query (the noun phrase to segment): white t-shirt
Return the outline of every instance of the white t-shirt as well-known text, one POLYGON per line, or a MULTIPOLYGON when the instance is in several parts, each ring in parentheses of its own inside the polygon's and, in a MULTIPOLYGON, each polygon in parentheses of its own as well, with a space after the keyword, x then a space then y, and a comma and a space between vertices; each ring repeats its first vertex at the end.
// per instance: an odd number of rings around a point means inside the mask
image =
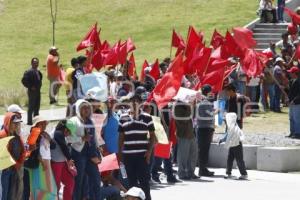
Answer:
POLYGON ((254 87, 258 86, 260 82, 260 78, 251 78, 248 84, 247 85, 247 86, 254 87))
POLYGON ((40 143, 40 154, 42 159, 47 160, 51 160, 51 155, 50 142, 46 139, 43 137, 42 136, 40 143))

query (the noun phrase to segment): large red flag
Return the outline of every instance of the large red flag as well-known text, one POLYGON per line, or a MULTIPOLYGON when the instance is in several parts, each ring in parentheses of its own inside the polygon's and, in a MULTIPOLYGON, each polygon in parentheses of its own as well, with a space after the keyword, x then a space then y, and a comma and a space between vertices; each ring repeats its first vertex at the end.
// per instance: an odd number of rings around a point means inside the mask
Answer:
POLYGON ((152 66, 152 68, 150 72, 148 73, 157 81, 160 77, 160 75, 159 62, 157 58, 155 62, 152 66))
POLYGON ((185 46, 185 43, 182 37, 182 36, 175 32, 177 31, 173 30, 172 39, 172 46, 178 48, 178 51, 180 51, 184 50, 185 46))
POLYGON ((212 91, 215 93, 220 92, 222 90, 223 86, 224 77, 225 73, 225 68, 219 68, 219 69, 207 74, 201 79, 199 84, 196 87, 197 91, 198 90, 203 86, 207 84, 211 85, 212 87, 212 91))
POLYGON ((135 59, 133 53, 130 55, 129 62, 128 75, 134 80, 138 79, 137 78, 136 73, 136 68, 135 59))
POLYGON ((115 44, 112 48, 108 50, 102 51, 102 55, 104 60, 103 63, 103 65, 117 65, 119 60, 118 58, 119 54, 119 50, 120 40, 119 42, 115 44))
POLYGON ((241 61, 241 65, 243 70, 248 77, 255 77, 261 75, 262 72, 264 67, 264 64, 261 58, 262 54, 257 53, 255 50, 251 49, 247 49, 245 52, 245 56, 244 57, 241 61))
POLYGON ((185 53, 187 57, 193 54, 194 50, 197 46, 202 47, 205 45, 202 43, 203 37, 198 33, 196 31, 193 26, 190 26, 189 28, 187 41, 186 46, 186 51, 185 53))
POLYGON ((145 77, 145 68, 149 66, 148 62, 146 61, 148 60, 145 60, 142 67, 140 75, 140 81, 143 82, 145 77))
POLYGON ((284 8, 284 11, 290 16, 293 23, 299 25, 300 25, 300 15, 299 15, 293 11, 287 8, 284 8))
POLYGON ((79 51, 86 48, 90 47, 94 45, 95 49, 99 47, 101 44, 100 45, 99 32, 97 30, 97 23, 96 23, 85 36, 82 40, 78 45, 76 49, 79 51))
POLYGON ((254 48, 256 46, 256 42, 253 37, 253 32, 250 30, 246 28, 238 27, 232 29, 234 34, 233 39, 234 37, 235 41, 239 46, 242 50, 249 48, 254 48))
POLYGON ((212 73, 210 72, 216 71, 222 68, 226 69, 226 67, 229 63, 229 61, 228 60, 220 59, 211 59, 207 68, 205 74, 212 73))
POLYGON ((192 57, 186 59, 183 64, 184 65, 185 73, 186 74, 192 74, 197 73, 199 77, 200 76, 203 76, 202 75, 206 70, 210 57, 212 50, 211 48, 205 48, 207 47, 199 48, 199 47, 195 49, 193 54, 192 57))
POLYGON ((233 37, 230 32, 227 31, 225 38, 225 42, 223 46, 224 49, 223 49, 227 56, 234 56, 242 58, 243 56, 244 55, 242 50, 236 42, 234 38, 233 37))
POLYGON ((183 59, 183 55, 181 52, 173 61, 170 65, 169 69, 168 70, 161 79, 156 86, 153 91, 153 98, 155 101, 159 109, 161 109, 168 104, 171 100, 177 93, 181 85, 181 83, 184 73, 184 69, 182 66, 183 59))
POLYGON ((212 37, 211 42, 210 44, 212 45, 214 49, 216 49, 222 45, 224 44, 225 38, 215 29, 212 37))
POLYGON ((126 42, 127 44, 127 53, 128 53, 135 50, 136 48, 136 47, 133 42, 131 38, 128 38, 126 42))

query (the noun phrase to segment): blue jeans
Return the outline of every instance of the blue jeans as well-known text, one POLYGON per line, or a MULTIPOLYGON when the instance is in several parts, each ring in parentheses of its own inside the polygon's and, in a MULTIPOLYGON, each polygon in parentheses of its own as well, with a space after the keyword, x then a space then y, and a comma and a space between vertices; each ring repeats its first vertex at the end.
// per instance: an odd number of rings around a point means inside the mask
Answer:
POLYGON ((244 81, 237 81, 237 92, 244 95, 246 94, 246 82, 244 81))
POLYGON ((257 87, 255 86, 247 86, 247 95, 250 99, 252 103, 255 102, 256 102, 257 91, 257 87))
POLYGON ((86 145, 81 152, 77 152, 73 148, 71 153, 72 155, 72 159, 74 160, 77 171, 77 175, 75 178, 75 184, 73 196, 73 200, 81 200, 82 198, 86 198, 88 194, 91 196, 90 199, 95 200, 102 200, 101 193, 101 186, 100 184, 101 180, 97 165, 96 165, 89 160, 87 154, 88 156, 88 150, 86 145))
POLYGON ((300 117, 300 104, 298 105, 290 105, 289 110, 290 129, 290 133, 295 136, 296 134, 296 136, 300 136, 300 119, 299 121, 300 117))
POLYGON ((263 104, 265 111, 269 106, 270 110, 274 110, 274 95, 275 91, 274 84, 263 84, 262 87, 262 93, 261 95, 262 103, 263 104), (268 96, 269 98, 269 103, 268 100, 268 96))
POLYGON ((274 90, 274 111, 276 112, 280 112, 281 109, 280 108, 281 96, 282 92, 278 85, 275 85, 274 90))
POLYGON ((158 176, 158 169, 162 164, 163 161, 164 165, 164 171, 168 178, 171 178, 173 176, 173 172, 172 167, 171 156, 169 159, 165 159, 157 157, 154 157, 154 159, 152 163, 151 170, 152 176, 158 176))
POLYGON ((2 193, 2 199, 0 200, 8 200, 9 198, 9 190, 11 182, 12 170, 10 169, 6 169, 2 171, 1 177, 2 193))
POLYGON ((277 3, 278 6, 277 11, 277 16, 279 21, 283 21, 283 17, 285 4, 285 0, 278 0, 277 3))

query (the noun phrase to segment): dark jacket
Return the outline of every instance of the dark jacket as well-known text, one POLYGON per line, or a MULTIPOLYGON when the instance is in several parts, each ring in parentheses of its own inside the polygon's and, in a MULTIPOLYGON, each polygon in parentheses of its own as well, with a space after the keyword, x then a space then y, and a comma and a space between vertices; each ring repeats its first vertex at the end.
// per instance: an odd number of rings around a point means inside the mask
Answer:
POLYGON ((26 71, 25 72, 22 79, 22 83, 24 86, 25 87, 30 90, 33 86, 34 87, 39 90, 42 86, 42 77, 43 79, 42 73, 38 70, 32 69, 32 68, 26 71))
POLYGON ((194 138, 194 133, 192 117, 192 110, 190 106, 190 105, 182 103, 178 103, 178 101, 175 105, 174 109, 175 113, 175 117, 176 131, 177 137, 181 138, 190 139, 194 138))

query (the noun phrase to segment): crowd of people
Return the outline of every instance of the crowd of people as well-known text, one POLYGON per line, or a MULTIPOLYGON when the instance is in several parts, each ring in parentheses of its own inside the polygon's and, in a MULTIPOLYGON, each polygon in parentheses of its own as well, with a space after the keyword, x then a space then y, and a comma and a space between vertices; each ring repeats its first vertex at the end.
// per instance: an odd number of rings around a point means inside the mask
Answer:
MULTIPOLYGON (((57 104, 60 87, 65 85, 68 106, 65 119, 58 122, 52 131, 47 131, 51 125, 44 116, 39 115, 43 75, 39 70, 39 58, 32 58, 31 65, 22 78, 22 83, 27 89, 29 99, 27 117, 27 125, 31 127, 28 134, 21 128, 23 109, 16 104, 8 107, 0 134, 1 139, 11 137, 7 145, 7 150, 15 163, 1 171, 0 200, 48 200, 61 198, 65 200, 140 199, 151 200, 151 184, 160 184, 162 172, 166 175, 168 183, 175 184, 184 181, 199 179, 201 177, 214 177, 215 173, 208 169, 210 147, 216 127, 215 114, 225 123, 224 137, 220 139, 219 144, 223 143, 228 150, 227 166, 224 178, 229 179, 235 178, 232 173, 233 163, 235 159, 241 175, 238 179, 247 181, 248 175, 243 156, 243 143, 244 139, 243 126, 244 117, 260 110, 280 113, 283 106, 289 106, 290 130, 290 138, 300 138, 300 68, 294 53, 299 45, 298 32, 288 32, 282 35, 282 45, 279 53, 274 43, 264 52, 270 55, 262 74, 251 78, 243 72, 239 59, 230 58, 230 62, 235 63, 236 67, 223 82, 223 90, 217 93, 211 84, 202 85, 192 98, 188 94, 168 102, 162 109, 158 109, 157 102, 153 101, 153 91, 168 71, 173 61, 168 57, 159 64, 159 78, 155 80, 151 73, 153 65, 145 66, 142 70, 141 77, 129 75, 130 60, 119 66, 108 67, 102 73, 106 78, 106 88, 94 87, 84 93, 81 78, 87 74, 90 61, 86 56, 80 56, 72 59, 70 67, 61 74, 60 56, 56 47, 51 47, 47 60, 47 77, 50 83, 49 96, 49 104, 57 104), (101 171, 99 167, 105 157, 115 154, 118 165, 117 169, 101 171), (158 134, 165 134, 170 146, 166 151, 170 151, 168 156, 160 156, 157 152, 159 141, 158 134), (159 117, 163 132, 158 131, 152 116, 159 117), (96 115, 106 116, 101 125, 93 119, 96 115), (226 103, 223 110, 213 105, 219 100, 226 103), (97 132, 100 125, 101 131, 97 132)), ((192 92, 196 84, 194 76, 185 74, 182 79, 180 87, 192 92)))

